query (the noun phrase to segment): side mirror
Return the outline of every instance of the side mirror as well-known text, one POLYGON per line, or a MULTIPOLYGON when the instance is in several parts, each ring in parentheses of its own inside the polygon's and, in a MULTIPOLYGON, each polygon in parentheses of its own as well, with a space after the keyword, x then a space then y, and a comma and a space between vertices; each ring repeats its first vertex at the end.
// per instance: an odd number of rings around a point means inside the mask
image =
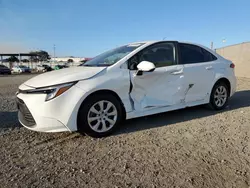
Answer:
POLYGON ((153 72, 155 70, 155 66, 154 63, 147 61, 144 61, 140 62, 137 66, 138 72, 137 70, 137 75, 142 75, 143 72, 153 72))

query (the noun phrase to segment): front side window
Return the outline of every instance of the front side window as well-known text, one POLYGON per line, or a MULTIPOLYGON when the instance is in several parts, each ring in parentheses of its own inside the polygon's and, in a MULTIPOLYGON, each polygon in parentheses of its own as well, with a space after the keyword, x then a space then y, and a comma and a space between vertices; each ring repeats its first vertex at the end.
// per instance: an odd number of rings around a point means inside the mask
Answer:
POLYGON ((188 64, 199 63, 212 61, 216 60, 216 57, 206 50, 198 46, 189 44, 185 44, 181 43, 180 45, 179 43, 180 48, 180 52, 182 64, 188 64))
POLYGON ((135 44, 131 44, 116 48, 112 50, 106 52, 90 60, 83 64, 81 65, 84 66, 109 66, 114 64, 139 47, 145 43, 137 43, 135 44))
POLYGON ((176 64, 175 53, 175 47, 173 43, 158 43, 160 44, 155 44, 143 50, 137 54, 129 60, 128 65, 130 70, 136 70, 139 63, 143 61, 148 61, 154 63, 156 68, 158 67, 162 67, 169 66, 176 64))

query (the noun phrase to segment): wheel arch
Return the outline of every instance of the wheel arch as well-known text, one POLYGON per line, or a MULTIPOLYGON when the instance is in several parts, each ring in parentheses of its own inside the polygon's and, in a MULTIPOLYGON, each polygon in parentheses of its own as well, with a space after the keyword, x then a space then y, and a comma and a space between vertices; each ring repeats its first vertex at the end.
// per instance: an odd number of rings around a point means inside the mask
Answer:
POLYGON ((226 84, 228 88, 228 96, 230 96, 231 92, 231 84, 229 80, 230 79, 224 78, 226 77, 222 77, 216 80, 218 81, 215 82, 211 91, 210 94, 210 96, 215 85, 219 83, 220 82, 222 82, 226 84))
POLYGON ((92 97, 96 95, 101 95, 99 94, 107 95, 111 95, 115 97, 120 103, 122 108, 123 113, 123 117, 122 117, 125 121, 126 117, 126 112, 124 104, 121 99, 119 95, 115 92, 111 90, 105 89, 101 89, 103 90, 99 90, 92 92, 94 93, 91 93, 82 101, 80 106, 79 107, 77 111, 76 124, 77 122, 77 130, 78 128, 78 122, 79 112, 82 105, 84 105, 84 102, 88 100, 92 97))

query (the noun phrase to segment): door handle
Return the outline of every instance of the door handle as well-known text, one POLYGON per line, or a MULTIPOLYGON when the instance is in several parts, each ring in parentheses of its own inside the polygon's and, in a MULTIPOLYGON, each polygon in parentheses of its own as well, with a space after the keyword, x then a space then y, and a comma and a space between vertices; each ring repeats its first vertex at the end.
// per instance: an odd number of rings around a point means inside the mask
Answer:
POLYGON ((212 70, 214 68, 212 66, 208 66, 207 68, 206 66, 206 70, 212 70))
POLYGON ((169 73, 172 75, 179 75, 183 73, 183 69, 179 70, 176 70, 169 73))

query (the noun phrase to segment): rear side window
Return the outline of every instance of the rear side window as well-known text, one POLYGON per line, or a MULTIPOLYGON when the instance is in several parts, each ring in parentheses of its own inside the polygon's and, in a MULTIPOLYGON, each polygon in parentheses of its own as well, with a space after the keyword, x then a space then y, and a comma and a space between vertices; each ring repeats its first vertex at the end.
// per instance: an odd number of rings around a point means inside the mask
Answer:
POLYGON ((204 62, 214 61, 218 59, 212 54, 206 50, 202 48, 202 49, 204 56, 204 62))
POLYGON ((194 45, 180 43, 179 45, 180 47, 180 51, 182 64, 188 64, 199 63, 212 61, 216 60, 216 57, 212 54, 206 50, 198 46, 194 45))

